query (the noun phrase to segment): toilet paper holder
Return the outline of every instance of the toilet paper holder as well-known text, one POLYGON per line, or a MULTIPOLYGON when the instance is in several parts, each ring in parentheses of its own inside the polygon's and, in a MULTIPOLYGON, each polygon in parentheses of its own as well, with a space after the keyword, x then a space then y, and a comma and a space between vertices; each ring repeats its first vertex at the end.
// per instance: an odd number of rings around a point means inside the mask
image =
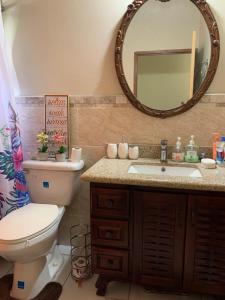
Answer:
POLYGON ((86 224, 76 224, 70 228, 70 233, 71 255, 71 274, 72 278, 79 283, 80 285, 83 280, 90 278, 92 276, 91 267, 91 239, 90 226, 86 224))

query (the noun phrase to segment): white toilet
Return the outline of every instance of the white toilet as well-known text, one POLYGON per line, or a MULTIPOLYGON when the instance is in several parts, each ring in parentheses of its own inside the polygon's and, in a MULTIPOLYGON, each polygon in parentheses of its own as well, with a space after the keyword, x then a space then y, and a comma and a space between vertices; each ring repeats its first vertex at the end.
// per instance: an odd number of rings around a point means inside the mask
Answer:
POLYGON ((0 221, 0 256, 11 262, 14 262, 14 275, 13 286, 11 292, 11 297, 18 299, 32 299, 39 293, 48 282, 54 279, 54 277, 59 270, 63 262, 63 257, 59 252, 56 246, 57 240, 57 233, 59 225, 65 210, 64 206, 66 206, 70 204, 76 191, 78 190, 79 180, 79 173, 78 171, 82 169, 84 165, 83 161, 78 163, 66 162, 57 162, 49 161, 45 162, 39 161, 25 161, 23 164, 30 193, 32 202, 26 206, 12 212, 0 221))

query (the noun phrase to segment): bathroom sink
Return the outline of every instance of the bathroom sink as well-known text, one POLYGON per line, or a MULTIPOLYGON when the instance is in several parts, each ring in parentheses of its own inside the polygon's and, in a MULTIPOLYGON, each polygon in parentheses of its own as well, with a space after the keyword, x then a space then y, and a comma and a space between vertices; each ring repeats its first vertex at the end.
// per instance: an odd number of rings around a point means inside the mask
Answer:
POLYGON ((198 168, 189 166, 166 165, 156 164, 133 164, 129 167, 128 172, 130 174, 145 174, 149 175, 174 176, 181 177, 179 176, 185 177, 198 178, 202 178, 202 176, 198 168))

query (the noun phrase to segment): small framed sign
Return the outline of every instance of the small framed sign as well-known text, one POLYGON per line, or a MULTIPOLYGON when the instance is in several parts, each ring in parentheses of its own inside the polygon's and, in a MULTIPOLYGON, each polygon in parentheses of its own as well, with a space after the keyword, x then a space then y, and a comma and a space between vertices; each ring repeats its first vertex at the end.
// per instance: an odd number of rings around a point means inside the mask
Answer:
POLYGON ((69 101, 67 95, 45 95, 45 130, 49 137, 49 156, 54 158, 56 153, 58 149, 53 140, 53 136, 57 134, 64 137, 63 145, 66 147, 67 159, 69 155, 69 101))

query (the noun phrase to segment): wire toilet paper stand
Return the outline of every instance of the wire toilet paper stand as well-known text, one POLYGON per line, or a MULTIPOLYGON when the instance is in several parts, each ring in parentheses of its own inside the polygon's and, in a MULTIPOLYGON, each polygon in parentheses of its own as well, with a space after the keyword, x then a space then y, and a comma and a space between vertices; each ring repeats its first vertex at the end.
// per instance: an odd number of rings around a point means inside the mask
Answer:
POLYGON ((81 284, 83 280, 90 278, 92 276, 91 267, 91 241, 90 226, 86 224, 76 224, 70 228, 70 232, 71 254, 71 275, 74 280, 80 285, 81 284))

